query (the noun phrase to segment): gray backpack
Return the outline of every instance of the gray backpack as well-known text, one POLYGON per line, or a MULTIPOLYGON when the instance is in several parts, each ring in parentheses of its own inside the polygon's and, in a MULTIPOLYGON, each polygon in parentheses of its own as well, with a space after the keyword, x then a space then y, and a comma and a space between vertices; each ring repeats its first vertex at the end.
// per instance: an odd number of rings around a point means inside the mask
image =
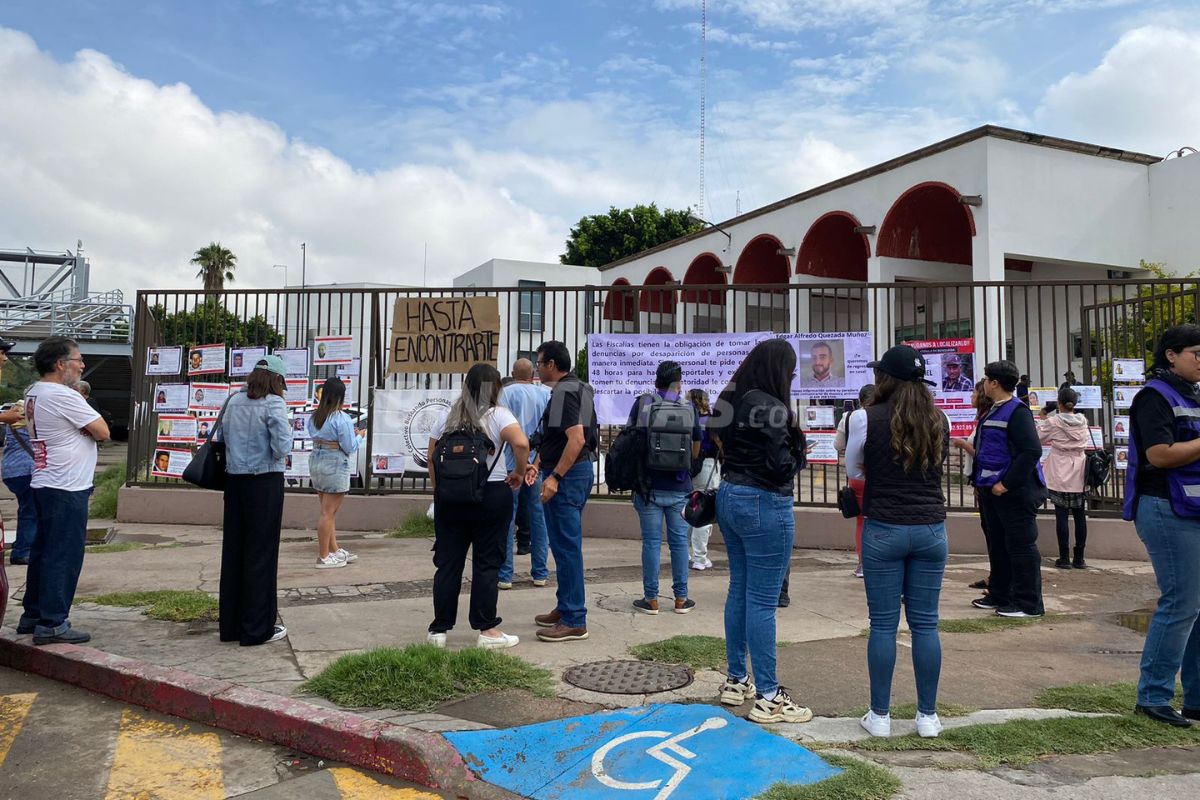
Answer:
POLYGON ((691 471, 693 431, 696 423, 694 406, 687 402, 670 401, 656 396, 648 409, 647 424, 646 467, 651 470, 668 472, 691 471))

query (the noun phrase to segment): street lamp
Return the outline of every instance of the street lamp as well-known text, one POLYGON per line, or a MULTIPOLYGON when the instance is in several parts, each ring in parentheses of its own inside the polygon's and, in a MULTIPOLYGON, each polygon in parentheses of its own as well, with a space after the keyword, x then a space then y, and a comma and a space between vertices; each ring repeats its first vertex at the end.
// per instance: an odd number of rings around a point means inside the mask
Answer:
POLYGON ((285 270, 285 284, 284 288, 286 288, 288 284, 288 265, 282 264, 273 264, 271 268, 281 268, 285 270))
POLYGON ((708 228, 714 229, 727 237, 727 244, 724 250, 727 253, 731 242, 731 234, 726 231, 717 225, 700 218, 694 214, 688 213, 687 220, 690 224, 697 225, 702 225, 708 228))

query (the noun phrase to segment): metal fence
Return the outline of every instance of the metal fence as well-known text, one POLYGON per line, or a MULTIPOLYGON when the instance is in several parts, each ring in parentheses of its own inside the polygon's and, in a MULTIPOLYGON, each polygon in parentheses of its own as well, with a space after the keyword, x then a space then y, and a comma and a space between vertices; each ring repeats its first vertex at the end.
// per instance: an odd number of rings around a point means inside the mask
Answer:
MULTIPOLYGON (((973 338, 978 378, 986 361, 1009 357, 1036 386, 1058 387, 1069 369, 1080 383, 1102 386, 1103 407, 1083 412, 1103 430, 1108 450, 1123 448, 1123 440, 1114 441, 1111 361, 1115 358, 1147 358, 1154 339, 1168 325, 1194 321, 1200 286, 1194 280, 952 283, 948 282, 844 283, 769 285, 454 288, 450 289, 311 289, 204 291, 139 291, 136 307, 129 467, 130 483, 147 486, 180 485, 149 474, 157 433, 151 399, 158 376, 146 376, 147 347, 223 342, 231 346, 310 347, 315 336, 350 335, 362 367, 347 396, 370 418, 374 388, 459 388, 463 376, 444 374, 387 375, 387 352, 394 305, 398 299, 497 296, 501 320, 498 368, 506 375, 516 358, 532 357, 541 341, 563 340, 574 354, 585 350, 588 333, 821 332, 870 331, 876 354, 899 341, 973 338)), ((800 505, 831 506, 845 478, 842 464, 815 466, 797 476, 796 499, 800 505)), ((424 493, 428 488, 424 477, 374 476, 367 458, 354 493, 424 493)), ((971 508, 975 502, 956 455, 947 470, 945 491, 951 508, 971 508)), ((1115 471, 1092 505, 1100 513, 1113 513, 1122 498, 1124 472, 1115 471)), ((311 375, 317 382, 336 374, 333 366, 317 366, 311 375)), ((602 453, 616 431, 602 431, 602 453)), ((307 491, 300 481, 292 481, 292 491, 307 491)), ((373 426, 368 424, 367 449, 370 453, 373 426)), ((607 493, 598 474, 596 492, 607 493)))

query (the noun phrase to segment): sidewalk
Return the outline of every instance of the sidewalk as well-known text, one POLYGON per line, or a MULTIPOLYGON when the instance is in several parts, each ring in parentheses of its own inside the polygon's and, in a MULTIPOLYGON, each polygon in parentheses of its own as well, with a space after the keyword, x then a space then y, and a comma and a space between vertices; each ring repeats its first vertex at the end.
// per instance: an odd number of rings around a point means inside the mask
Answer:
MULTIPOLYGON (((315 570, 315 531, 287 530, 281 548, 279 577, 280 615, 290 634, 286 642, 253 649, 218 644, 214 624, 179 624, 150 620, 136 610, 82 604, 71 617, 74 625, 92 632, 90 648, 321 706, 331 705, 318 698, 299 698, 298 686, 342 655, 380 646, 401 646, 423 640, 431 614, 431 540, 344 534, 339 541, 360 556, 358 563, 334 570, 315 570)), ((590 713, 599 709, 676 702, 715 703, 720 673, 700 670, 691 684, 677 691, 650 695, 603 694, 574 687, 560 679, 565 669, 581 664, 627 658, 629 647, 686 633, 723 637, 722 609, 728 575, 721 550, 711 553, 716 569, 690 573, 689 594, 698 604, 692 614, 647 616, 635 612, 630 602, 641 595, 640 542, 585 538, 590 639, 553 645, 536 641, 533 616, 554 608, 554 585, 536 589, 528 581, 529 557, 518 557, 515 587, 499 596, 504 631, 521 636, 521 644, 508 652, 551 671, 558 681, 556 698, 538 699, 516 691, 447 703, 430 714, 370 710, 366 718, 429 733, 522 725, 590 713)), ((1097 562, 1090 571, 1043 570, 1047 613, 1072 615, 1069 619, 1000 632, 943 635, 944 662, 939 700, 975 708, 1022 709, 1042 688, 1073 683, 1135 681, 1142 635, 1116 623, 1120 614, 1150 607, 1157 596, 1151 569, 1145 563, 1097 562)), ((867 610, 861 581, 852 577, 854 553, 799 550, 793 561, 791 607, 778 613, 780 681, 820 717, 847 717, 867 704, 866 646, 867 610)), ((87 555, 77 598, 119 591, 194 589, 216 593, 219 579, 220 531, 209 527, 122 525, 115 540, 148 545, 141 550, 87 555)), ((968 604, 979 593, 966 585, 983 576, 987 563, 975 557, 951 557, 942 598, 943 619, 986 617, 968 604)), ((910 661, 901 650, 897 663, 894 704, 915 701, 910 661)), ((466 596, 462 598, 459 626, 450 635, 450 648, 469 647, 475 638, 466 623, 466 596)), ((24 581, 24 567, 9 567, 9 579, 18 598, 24 581)), ((669 555, 664 549, 660 591, 670 597, 669 555)), ((20 610, 17 602, 4 622, 10 635, 20 610)), ((787 732, 800 738, 817 734, 815 726, 787 732)), ((920 797, 918 776, 905 793, 920 797)))

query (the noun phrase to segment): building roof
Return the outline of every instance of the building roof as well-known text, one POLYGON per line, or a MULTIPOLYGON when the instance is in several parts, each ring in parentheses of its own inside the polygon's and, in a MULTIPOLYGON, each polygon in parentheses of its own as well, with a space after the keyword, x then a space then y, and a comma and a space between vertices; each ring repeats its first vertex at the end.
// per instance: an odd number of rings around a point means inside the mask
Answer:
MULTIPOLYGON (((715 227, 726 228, 848 185, 865 180, 933 155, 955 148, 984 137, 989 137, 1087 155, 1147 165, 1163 161, 1161 157, 992 125, 984 125, 797 194, 718 223, 715 227)), ((711 227, 675 239, 599 267, 604 271, 705 235, 712 231, 711 227)))

